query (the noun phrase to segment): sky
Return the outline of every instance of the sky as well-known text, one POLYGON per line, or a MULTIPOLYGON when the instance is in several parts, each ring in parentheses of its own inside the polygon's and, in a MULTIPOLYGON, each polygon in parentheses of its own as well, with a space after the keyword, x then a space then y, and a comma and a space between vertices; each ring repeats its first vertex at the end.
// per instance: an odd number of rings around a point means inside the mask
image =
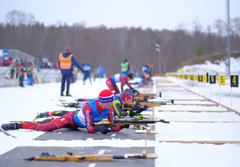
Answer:
MULTIPOLYGON (((33 0, 0 0, 0 4, 1 8, 0 13, 0 22, 5 22, 5 15, 12 10, 22 11, 26 13, 32 13, 35 17, 35 21, 42 22, 46 25, 53 25, 60 21, 63 25, 64 22, 71 26, 75 23, 85 23, 86 27, 94 27, 102 25, 113 28, 120 27, 140 27, 144 29, 148 28, 161 30, 164 29, 174 30, 179 27, 184 27, 189 30, 193 30, 193 22, 201 23, 202 26, 206 31, 207 25, 212 25, 216 19, 221 19, 226 21, 226 0, 33 0)), ((240 5, 240 0, 230 0, 230 18, 240 17, 239 7, 240 5)))
MULTIPOLYGON (((177 167, 176 166, 192 167, 194 163, 195 167, 209 166, 214 167, 239 167, 240 161, 240 153, 239 144, 225 144, 221 145, 207 144, 183 144, 178 142, 174 143, 158 142, 161 140, 211 140, 240 141, 240 116, 233 112, 213 113, 206 112, 192 113, 185 110, 225 110, 226 108, 219 106, 191 106, 181 105, 181 103, 192 104, 192 103, 205 104, 211 104, 211 101, 175 101, 175 105, 165 105, 154 108, 155 113, 155 117, 170 121, 170 124, 164 124, 156 123, 155 130, 159 132, 156 136, 155 140, 148 140, 147 145, 150 147, 154 147, 158 157, 155 161, 155 166, 177 167), (230 121, 238 123, 181 123, 175 121, 230 121), (185 112, 168 112, 173 109, 184 110, 185 112), (156 112, 161 109, 163 112, 156 112)), ((74 97, 60 97, 60 82, 37 84, 23 88, 19 87, 0 87, 1 96, 0 97, 0 124, 9 122, 13 120, 32 120, 38 112, 52 111, 62 109, 71 111, 73 109, 60 106, 59 98, 70 102, 79 97, 91 98, 96 97, 101 90, 106 88, 105 79, 97 79, 91 86, 88 80, 84 86, 83 81, 79 80, 75 83, 71 84, 71 88, 70 92, 74 97)), ((193 93, 187 92, 184 88, 191 90, 198 94, 212 99, 222 104, 240 112, 239 100, 240 94, 240 87, 231 89, 229 85, 229 81, 226 81, 226 85, 221 87, 217 84, 212 85, 205 83, 194 84, 189 81, 171 77, 164 77, 172 83, 157 82, 158 79, 163 79, 163 77, 153 77, 154 85, 150 92, 155 93, 162 92, 162 96, 155 99, 156 101, 167 99, 204 99, 193 93), (175 84, 184 87, 179 89, 174 87, 175 84)), ((68 141, 60 140, 50 140, 42 141, 33 139, 45 133, 21 129, 8 132, 18 138, 13 138, 0 133, 1 142, 0 155, 19 146, 50 147, 54 150, 54 147, 90 147, 97 146, 116 147, 145 147, 145 140, 133 140, 129 139, 123 140, 116 139, 108 140, 95 140, 91 139, 83 140, 72 140, 68 141)), ((220 63, 218 68, 208 63, 199 67, 200 73, 203 68, 220 70, 224 68, 224 63, 220 63)), ((136 89, 141 92, 146 93, 148 89, 136 89)), ((143 114, 151 114, 152 110, 146 112, 143 114)), ((234 64, 240 63, 236 58, 234 64)), ((99 152, 105 154, 106 149, 99 152)), ((186 69, 190 70, 189 65, 186 69)), ((140 80, 137 77, 135 81, 140 80)))

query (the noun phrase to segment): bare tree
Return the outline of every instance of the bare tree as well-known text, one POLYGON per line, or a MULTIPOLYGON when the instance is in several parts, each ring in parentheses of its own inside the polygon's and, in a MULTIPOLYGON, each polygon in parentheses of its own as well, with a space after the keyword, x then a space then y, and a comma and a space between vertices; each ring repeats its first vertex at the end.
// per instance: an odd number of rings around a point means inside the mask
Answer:
POLYGON ((231 22, 231 29, 232 29, 231 33, 233 37, 232 36, 232 40, 231 38, 233 44, 234 44, 236 45, 232 45, 232 49, 235 51, 238 51, 239 53, 240 49, 240 18, 238 17, 239 18, 232 19, 231 22))
POLYGON ((34 15, 30 13, 31 14, 27 14, 21 11, 15 10, 12 11, 6 14, 5 19, 7 24, 13 25, 15 26, 19 25, 28 24, 32 25, 35 24, 35 19, 34 15))
MULTIPOLYGON (((156 30, 148 29, 144 30, 140 28, 107 28, 104 26, 86 28, 84 23, 80 23, 69 26, 60 22, 50 26, 44 26, 44 24, 38 22, 34 23, 34 19, 33 15, 18 11, 12 11, 6 15, 7 24, 0 24, 0 46, 6 46, 9 48, 20 50, 34 56, 46 55, 50 62, 56 62, 58 58, 59 53, 63 51, 66 45, 69 45, 79 64, 86 60, 90 62, 93 68, 97 68, 100 64, 104 67, 108 76, 120 72, 120 63, 126 58, 134 67, 136 71, 141 72, 141 68, 144 63, 148 62, 155 65, 152 72, 153 75, 159 73, 159 56, 156 50, 156 43, 160 44, 161 48, 161 54, 162 72, 170 72, 179 68, 183 62, 192 58, 196 57, 196 53, 198 48, 202 47, 206 54, 224 53, 226 46, 226 35, 224 27, 225 23, 221 20, 216 20, 212 27, 208 26, 205 33, 198 19, 193 21, 194 31, 187 31, 184 25, 180 25, 174 30, 156 30)), ((231 49, 235 51, 240 49, 240 18, 236 18, 231 20, 231 49)))

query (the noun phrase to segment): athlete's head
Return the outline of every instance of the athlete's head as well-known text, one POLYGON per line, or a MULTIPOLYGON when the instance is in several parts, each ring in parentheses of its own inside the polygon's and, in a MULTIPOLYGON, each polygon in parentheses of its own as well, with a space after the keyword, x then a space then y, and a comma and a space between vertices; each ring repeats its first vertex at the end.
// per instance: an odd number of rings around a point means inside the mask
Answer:
POLYGON ((114 98, 114 94, 112 93, 113 92, 107 89, 105 89, 103 90, 99 93, 99 99, 98 99, 100 103, 100 106, 103 108, 108 108, 112 107, 112 105, 114 98))
POLYGON ((132 102, 132 95, 130 93, 126 92, 124 92, 124 94, 123 92, 120 98, 120 99, 122 103, 127 103, 132 102))
POLYGON ((128 80, 132 80, 134 76, 132 75, 134 74, 129 73, 127 76, 128 80))
POLYGON ((71 52, 70 47, 67 45, 65 49, 66 52, 71 52))

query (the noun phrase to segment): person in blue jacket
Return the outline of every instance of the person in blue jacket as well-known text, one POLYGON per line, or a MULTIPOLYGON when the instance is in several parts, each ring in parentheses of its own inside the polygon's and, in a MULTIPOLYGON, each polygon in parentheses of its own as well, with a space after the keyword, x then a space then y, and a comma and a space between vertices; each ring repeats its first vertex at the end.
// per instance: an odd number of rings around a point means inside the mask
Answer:
POLYGON ((71 52, 69 45, 68 47, 67 45, 65 51, 60 53, 58 61, 58 65, 61 71, 62 77, 61 87, 61 91, 60 95, 63 96, 64 96, 65 85, 65 81, 67 83, 66 88, 66 96, 71 96, 69 90, 70 92, 70 85, 73 73, 73 65, 75 65, 78 69, 84 73, 84 71, 80 65, 79 65, 74 56, 71 52))
POLYGON ((115 74, 107 78, 106 83, 106 84, 110 90, 114 92, 115 95, 120 93, 120 91, 116 84, 120 82, 121 83, 120 87, 121 85, 121 92, 123 92, 123 88, 125 84, 131 89, 134 89, 130 86, 132 85, 128 82, 131 80, 133 80, 133 74, 130 74, 130 73, 127 75, 123 73, 119 73, 121 74, 115 74))
POLYGON ((99 132, 103 134, 105 134, 122 130, 124 128, 128 128, 124 126, 121 126, 111 127, 104 125, 94 125, 94 123, 97 123, 106 118, 107 118, 110 123, 113 121, 114 117, 114 112, 112 106, 114 98, 114 97, 113 93, 109 90, 107 89, 103 89, 99 94, 99 96, 97 100, 90 100, 85 104, 83 108, 78 110, 67 112, 65 112, 65 114, 58 118, 46 120, 45 121, 40 123, 36 122, 23 122, 5 123, 1 125, 1 128, 5 130, 29 129, 30 129, 38 131, 50 131, 63 128, 77 129, 78 128, 86 128, 89 133, 94 133, 99 132))
POLYGON ((88 77, 90 81, 90 84, 92 84, 91 79, 91 74, 90 69, 91 71, 91 66, 89 62, 87 61, 86 60, 84 64, 82 64, 84 70, 84 74, 83 83, 85 86, 85 82, 88 77))
POLYGON ((104 67, 100 65, 99 64, 98 71, 99 77, 101 78, 105 77, 104 67))

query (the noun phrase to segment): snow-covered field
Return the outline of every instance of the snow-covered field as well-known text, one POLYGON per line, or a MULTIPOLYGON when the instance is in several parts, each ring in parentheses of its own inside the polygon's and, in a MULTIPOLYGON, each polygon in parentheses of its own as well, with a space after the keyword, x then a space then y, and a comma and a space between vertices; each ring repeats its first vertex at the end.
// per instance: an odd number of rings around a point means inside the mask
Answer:
MULTIPOLYGON (((175 167, 179 166, 190 167, 201 167, 205 166, 218 167, 239 167, 240 161, 240 144, 225 144, 221 145, 205 144, 199 144, 195 143, 191 144, 174 143, 158 142, 161 140, 213 140, 240 141, 240 116, 232 112, 213 113, 205 112, 169 112, 167 109, 177 106, 178 109, 191 110, 192 108, 202 110, 206 109, 206 106, 195 106, 177 105, 175 106, 163 106, 155 109, 155 116, 165 120, 174 121, 169 124, 162 124, 160 123, 155 125, 155 130, 159 132, 156 136, 156 140, 147 142, 148 146, 154 146, 158 157, 155 161, 155 166, 175 167), (193 123, 195 122, 182 123, 176 121, 236 121, 233 123, 193 123), (156 112, 163 107, 166 111, 161 112, 156 112)), ((33 120, 37 113, 47 111, 62 109, 67 109, 57 105, 60 104, 59 99, 64 99, 68 101, 73 101, 77 97, 92 98, 97 97, 99 92, 107 87, 105 83, 105 79, 97 80, 91 85, 87 81, 85 86, 81 80, 71 85, 70 93, 75 97, 60 97, 60 83, 54 83, 40 84, 23 88, 19 87, 8 87, 0 88, 0 124, 9 122, 13 120, 33 120)), ((64 146, 68 147, 95 146, 134 147, 132 146, 142 147, 146 146, 144 140, 94 140, 90 139, 79 142, 78 140, 72 141, 51 140, 45 141, 41 141, 31 140, 44 133, 24 129, 8 132, 18 137, 16 139, 0 133, 1 142, 0 155, 18 146, 64 146)), ((187 81, 170 77, 164 78, 171 81, 175 84, 185 87, 203 96, 208 97, 240 112, 240 88, 230 88, 229 85, 224 86, 212 85, 202 83, 194 84, 195 86, 187 81)), ((186 98, 190 93, 181 94, 170 90, 163 92, 163 98, 186 98)), ((208 108, 214 108, 220 110, 225 110, 225 108, 220 106, 209 106, 208 108)), ((157 93, 158 89, 155 84, 151 92, 157 93)), ((203 98, 191 93, 192 98, 203 98)), ((161 79, 161 77, 154 77, 154 80, 161 79)), ((204 102, 198 101, 200 104, 204 102)), ((208 63, 208 68, 211 66, 208 63)))

